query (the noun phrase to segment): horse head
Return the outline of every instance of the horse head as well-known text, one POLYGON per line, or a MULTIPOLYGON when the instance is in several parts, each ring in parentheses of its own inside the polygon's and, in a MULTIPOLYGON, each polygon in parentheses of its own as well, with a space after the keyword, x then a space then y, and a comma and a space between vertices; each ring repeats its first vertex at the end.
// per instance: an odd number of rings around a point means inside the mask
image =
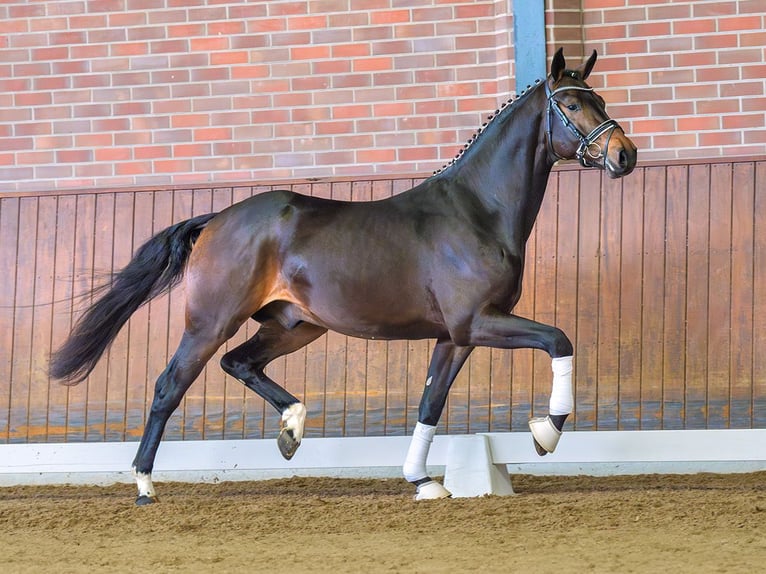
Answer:
POLYGON ((563 50, 559 49, 553 58, 550 74, 546 80, 545 87, 547 96, 546 127, 546 138, 549 152, 558 159, 576 159, 585 167, 594 167, 605 170, 610 178, 622 177, 632 172, 636 164, 637 148, 616 121, 609 118, 606 112, 604 99, 585 83, 597 59, 597 54, 595 50, 587 61, 575 70, 567 70, 563 50))

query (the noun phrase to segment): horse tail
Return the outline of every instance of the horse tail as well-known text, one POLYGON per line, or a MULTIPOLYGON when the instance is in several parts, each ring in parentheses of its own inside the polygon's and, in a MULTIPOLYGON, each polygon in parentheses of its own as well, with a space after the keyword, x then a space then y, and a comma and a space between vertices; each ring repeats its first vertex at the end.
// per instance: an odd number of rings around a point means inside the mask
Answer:
POLYGON ((211 213, 183 221, 167 228, 151 238, 139 248, 129 263, 114 276, 111 283, 94 289, 93 293, 108 290, 77 321, 66 341, 51 357, 49 372, 53 378, 61 379, 63 384, 74 385, 86 378, 132 314, 144 304, 171 288, 181 280, 185 270, 185 265, 194 243, 203 229, 217 213, 211 213))

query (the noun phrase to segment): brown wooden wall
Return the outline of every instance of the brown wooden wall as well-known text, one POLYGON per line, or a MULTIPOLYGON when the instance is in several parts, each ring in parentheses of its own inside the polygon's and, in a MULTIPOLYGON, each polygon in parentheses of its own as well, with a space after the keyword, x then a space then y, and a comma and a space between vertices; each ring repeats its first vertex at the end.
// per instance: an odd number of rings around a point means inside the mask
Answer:
MULTIPOLYGON (((623 180, 611 181, 594 171, 564 169, 555 171, 528 249, 525 289, 517 313, 564 328, 576 345, 576 414, 569 426, 578 430, 716 428, 752 428, 766 425, 766 159, 744 161, 645 165, 623 180)), ((0 442, 116 441, 139 439, 155 380, 178 342, 184 321, 182 287, 139 310, 85 383, 69 389, 47 379, 48 353, 65 338, 73 318, 90 300, 78 296, 129 260, 132 250, 155 232, 192 215, 213 211, 270 188, 259 185, 210 189, 24 194, 0 194, 0 442)), ((308 405, 307 436, 401 435, 412 431, 432 341, 367 342, 331 333, 302 350, 269 366, 269 373, 308 405)), ((454 385, 439 433, 523 430, 530 415, 546 413, 550 379, 550 360, 541 351, 476 349, 454 385)), ((221 372, 214 358, 169 423, 166 439, 271 438, 278 429, 278 416, 261 399, 221 372)), ((409 188, 414 179, 317 182, 277 186, 324 197, 360 200, 384 197, 409 188)), ((254 331, 254 322, 229 342, 234 346, 254 331)))

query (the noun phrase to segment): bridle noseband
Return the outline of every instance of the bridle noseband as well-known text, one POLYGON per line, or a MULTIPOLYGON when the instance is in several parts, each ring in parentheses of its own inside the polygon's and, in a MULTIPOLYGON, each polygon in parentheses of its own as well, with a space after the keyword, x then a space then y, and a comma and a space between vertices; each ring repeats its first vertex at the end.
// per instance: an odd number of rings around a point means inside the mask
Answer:
MULTIPOLYGON (((577 91, 593 92, 593 88, 585 86, 563 86, 552 91, 545 80, 545 87, 547 98, 546 129, 549 149, 557 159, 569 159, 562 156, 554 149, 552 137, 551 113, 555 112, 563 124, 580 142, 575 156, 583 167, 605 167, 605 152, 608 148, 611 137, 615 129, 620 126, 616 121, 610 118, 600 124, 587 135, 583 134, 561 109, 554 96, 559 93, 572 90, 577 91), (606 144, 603 149, 595 142, 604 132, 609 132, 607 137, 606 144), (593 160, 603 159, 600 164, 593 160)), ((568 74, 572 77, 576 78, 573 72, 568 74)))

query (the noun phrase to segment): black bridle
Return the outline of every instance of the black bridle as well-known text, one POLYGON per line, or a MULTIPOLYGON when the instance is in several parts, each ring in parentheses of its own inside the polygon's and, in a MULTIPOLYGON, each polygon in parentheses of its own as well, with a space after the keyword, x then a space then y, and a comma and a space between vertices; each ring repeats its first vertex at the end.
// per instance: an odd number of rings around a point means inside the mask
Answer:
POLYGON ((553 155, 559 159, 568 159, 557 153, 553 145, 551 115, 554 111, 563 124, 580 142, 576 152, 576 158, 583 167, 594 167, 605 168, 605 152, 608 148, 611 137, 615 129, 621 126, 614 120, 609 118, 600 124, 585 136, 560 108, 558 101, 554 99, 555 94, 572 90, 578 91, 593 92, 593 88, 586 86, 563 86, 551 91, 546 80, 545 87, 547 98, 546 128, 549 148, 553 155), (605 132, 609 132, 603 149, 596 141, 605 132), (601 159, 601 163, 596 162, 601 159))

